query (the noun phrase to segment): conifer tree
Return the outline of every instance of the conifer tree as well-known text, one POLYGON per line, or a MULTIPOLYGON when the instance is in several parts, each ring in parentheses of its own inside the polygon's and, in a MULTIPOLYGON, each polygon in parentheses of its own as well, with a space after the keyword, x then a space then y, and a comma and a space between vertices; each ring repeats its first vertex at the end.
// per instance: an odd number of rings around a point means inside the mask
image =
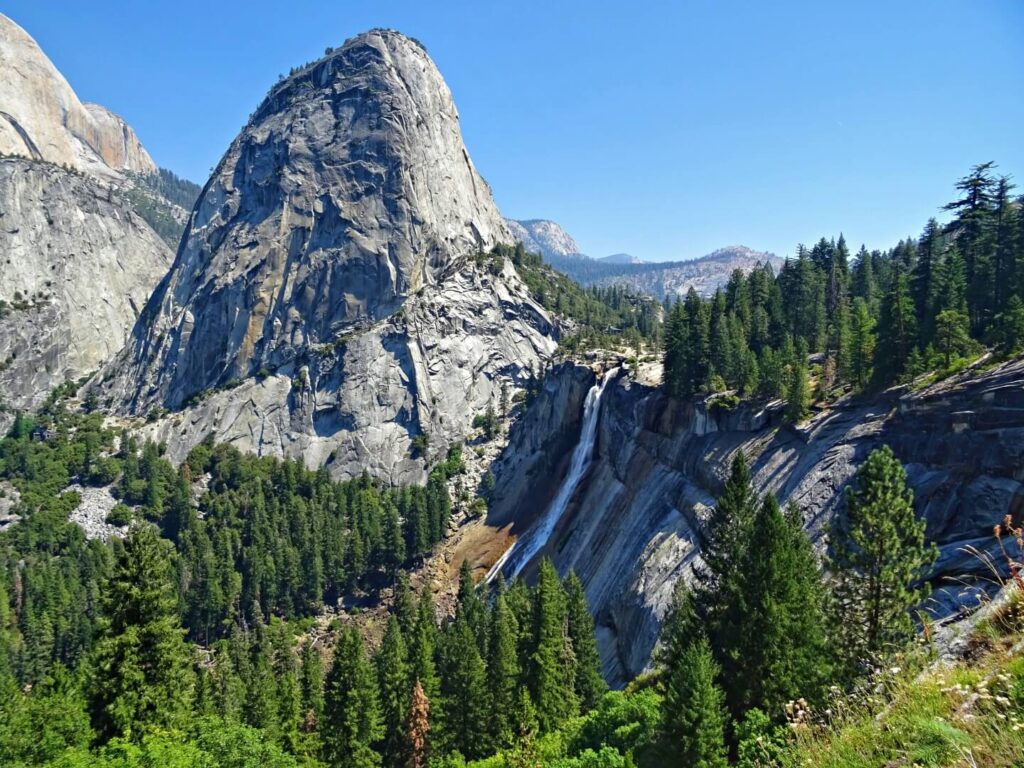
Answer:
POLYGON ((913 509, 913 492, 907 487, 904 469, 889 447, 885 446, 872 452, 857 473, 855 485, 847 489, 845 514, 838 518, 830 534, 831 570, 835 576, 834 605, 838 644, 848 671, 853 672, 858 664, 897 649, 913 636, 914 626, 910 611, 928 595, 928 586, 921 581, 937 555, 934 545, 925 545, 925 522, 917 519, 913 509))
POLYGON ((298 753, 300 746, 300 729, 302 722, 302 701, 296 657, 293 651, 291 631, 285 622, 275 619, 270 629, 271 635, 272 669, 276 685, 276 708, 281 745, 290 753, 298 753))
POLYGON ((747 549, 752 525, 757 506, 757 498, 751 485, 750 476, 745 455, 740 450, 733 458, 729 477, 707 523, 701 552, 704 563, 696 572, 698 584, 694 597, 699 615, 706 624, 713 644, 719 646, 730 626, 738 617, 736 612, 742 586, 739 579, 739 565, 747 549))
POLYGON ((686 641, 677 638, 672 644, 679 648, 679 653, 669 660, 666 672, 663 708, 663 752, 676 764, 693 768, 724 768, 728 765, 725 732, 727 719, 722 692, 715 681, 719 671, 706 638, 699 635, 686 641))
POLYGON ((440 684, 435 662, 438 640, 437 618, 429 586, 425 584, 418 603, 416 625, 411 639, 408 645, 410 685, 418 681, 431 704, 430 709, 430 741, 435 744, 443 734, 443 703, 440 693, 440 684))
POLYGON ((465 619, 477 641, 478 650, 481 655, 485 654, 486 642, 486 619, 484 603, 477 591, 468 560, 463 560, 460 569, 457 614, 465 619))
POLYGON ((171 587, 168 545, 159 538, 153 526, 145 524, 132 527, 119 550, 114 568, 105 589, 102 602, 103 620, 91 660, 88 690, 89 708, 94 727, 103 741, 118 736, 137 740, 153 728, 173 728, 182 724, 192 702, 194 681, 191 652, 179 622, 177 601, 171 587))
POLYGON ((516 722, 520 673, 517 644, 518 626, 504 595, 500 591, 495 598, 491 616, 487 666, 488 722, 492 746, 500 748, 510 745, 513 737, 517 732, 520 724, 516 722))
POLYGON ((742 593, 746 596, 741 608, 742 618, 738 625, 739 651, 735 659, 736 671, 731 677, 738 689, 726 692, 731 700, 730 708, 738 719, 748 709, 759 708, 775 719, 781 719, 785 703, 801 697, 814 700, 826 682, 828 665, 823 601, 825 590, 812 547, 802 528, 799 513, 793 506, 784 517, 774 496, 767 495, 754 518, 750 545, 741 564, 742 593))
POLYGON ((873 365, 876 341, 875 332, 875 323, 866 300, 860 297, 854 300, 851 328, 851 337, 848 379, 856 391, 863 391, 872 379, 873 365))
POLYGON ((530 660, 528 683, 541 731, 553 730, 578 712, 578 702, 574 688, 575 666, 567 630, 567 613, 566 598, 556 571, 551 561, 546 558, 541 563, 533 598, 532 654, 530 660))
POLYGON ((575 674, 574 689, 581 707, 585 711, 595 707, 599 698, 608 690, 601 673, 601 664, 596 642, 594 623, 581 582, 574 571, 570 571, 564 582, 567 604, 567 627, 575 661, 575 674))
POLYGON ((303 649, 301 661, 300 677, 303 731, 312 732, 316 730, 323 716, 324 706, 324 679, 323 664, 320 654, 311 642, 307 642, 303 649))
POLYGON ((327 678, 325 695, 324 718, 321 729, 323 760, 333 768, 377 768, 381 763, 380 756, 372 747, 383 735, 380 716, 377 684, 373 669, 365 654, 362 640, 356 627, 350 626, 342 630, 338 641, 334 663, 327 678))
POLYGON ((907 277, 903 269, 897 268, 888 291, 883 299, 879 324, 879 336, 876 352, 874 368, 879 384, 883 385, 901 380, 906 370, 908 360, 916 340, 916 325, 915 310, 909 293, 907 277))
POLYGON ((467 759, 476 759, 484 755, 488 740, 488 725, 486 717, 487 686, 485 665, 480 655, 476 638, 465 616, 457 616, 446 630, 442 639, 442 657, 441 692, 445 701, 444 716, 444 732, 445 742, 449 751, 457 751, 467 759))
POLYGON ((786 391, 785 417, 788 422, 795 424, 805 419, 809 411, 810 396, 806 360, 806 348, 801 340, 797 347, 797 351, 791 359, 788 368, 786 391))
POLYGON ((1024 303, 1018 295, 1013 295, 1009 299, 1004 310, 996 317, 994 330, 993 334, 997 352, 1002 356, 1007 357, 1017 353, 1024 349, 1024 303))
POLYGON ((953 310, 944 310, 935 317, 934 324, 934 342, 936 350, 943 356, 943 365, 948 368, 953 358, 966 352, 972 346, 969 334, 969 319, 966 314, 953 310))
POLYGON ((384 739, 380 750, 385 766, 397 766, 403 762, 403 752, 405 745, 404 723, 408 713, 410 692, 407 653, 406 647, 397 618, 393 615, 389 621, 376 661, 384 739))
POLYGON ((408 574, 404 571, 399 571, 395 579, 392 613, 397 618, 403 638, 411 638, 416 622, 416 608, 411 589, 408 574))
POLYGON ((409 710, 404 726, 406 759, 404 764, 405 768, 426 768, 429 751, 429 745, 428 738, 430 730, 429 714, 430 710, 430 703, 420 683, 417 679, 412 691, 409 710))
POLYGON ((943 238, 941 229, 937 221, 933 218, 927 222, 918 244, 917 259, 910 282, 910 289, 915 308, 920 341, 922 345, 926 345, 931 341, 934 331, 934 320, 939 291, 941 261, 943 238))

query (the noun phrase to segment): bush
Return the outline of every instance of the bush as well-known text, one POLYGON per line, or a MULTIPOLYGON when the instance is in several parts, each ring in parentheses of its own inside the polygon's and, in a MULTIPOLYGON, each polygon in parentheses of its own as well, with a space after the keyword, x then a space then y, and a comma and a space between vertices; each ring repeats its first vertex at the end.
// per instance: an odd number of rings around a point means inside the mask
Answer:
POLYGON ((111 525, 122 527, 129 525, 132 522, 134 515, 132 508, 122 503, 117 503, 111 510, 106 517, 106 522, 111 525))

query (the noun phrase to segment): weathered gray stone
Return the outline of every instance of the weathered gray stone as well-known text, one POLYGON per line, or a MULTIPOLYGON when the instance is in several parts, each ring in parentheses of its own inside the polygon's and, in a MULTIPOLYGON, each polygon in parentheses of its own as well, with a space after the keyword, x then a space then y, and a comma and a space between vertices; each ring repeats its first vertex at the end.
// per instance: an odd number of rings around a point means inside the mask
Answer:
MULTIPOLYGON (((841 507, 844 489, 870 451, 888 443, 907 467, 917 510, 928 522, 928 536, 939 545, 940 555, 930 578, 937 592, 927 607, 935 616, 951 616, 966 604, 976 606, 979 593, 992 591, 990 566, 1004 567, 991 528, 1010 513, 1019 524, 1024 515, 1024 495, 1020 486, 1022 423, 1024 416, 1024 360, 1017 360, 982 374, 962 376, 909 395, 894 391, 869 401, 846 399, 797 430, 781 424, 775 405, 757 415, 743 405, 732 411, 709 409, 705 404, 676 402, 622 374, 605 392, 592 468, 540 556, 550 556, 562 573, 573 567, 580 576, 596 618, 605 672, 611 682, 621 684, 647 666, 676 578, 691 578, 708 509, 722 488, 733 455, 740 449, 748 455, 757 491, 775 493, 783 504, 794 500, 802 509, 811 538, 824 547, 824 526, 841 507), (970 426, 954 434, 951 425, 966 411, 973 413, 970 426)), ((506 489, 513 498, 500 498, 488 523, 513 526, 521 533, 548 505, 565 470, 545 447, 545 425, 553 403, 567 401, 589 369, 558 368, 531 410, 514 430, 504 456, 495 465, 498 489, 506 489), (528 486, 515 476, 533 467, 528 486)))
POLYGON ((114 379, 103 392, 128 413, 149 414, 154 408, 185 409, 151 427, 176 459, 208 433, 260 454, 302 456, 312 467, 326 464, 336 476, 349 476, 365 469, 395 482, 424 478, 425 457, 413 457, 412 438, 428 435, 430 458, 467 433, 473 417, 498 396, 501 381, 520 383, 554 351, 557 330, 508 263, 494 272, 476 263, 476 254, 510 238, 485 183, 475 171, 463 144, 456 110, 444 80, 419 44, 393 31, 374 30, 359 36, 275 86, 221 161, 198 203, 175 264, 150 301, 124 354, 111 369, 114 379))
POLYGON ((171 263, 172 254, 163 241, 105 185, 89 177, 67 172, 49 163, 13 158, 0 159, 0 299, 6 306, 0 313, 0 401, 13 408, 30 409, 38 406, 54 386, 95 371, 121 349, 151 291, 171 263))

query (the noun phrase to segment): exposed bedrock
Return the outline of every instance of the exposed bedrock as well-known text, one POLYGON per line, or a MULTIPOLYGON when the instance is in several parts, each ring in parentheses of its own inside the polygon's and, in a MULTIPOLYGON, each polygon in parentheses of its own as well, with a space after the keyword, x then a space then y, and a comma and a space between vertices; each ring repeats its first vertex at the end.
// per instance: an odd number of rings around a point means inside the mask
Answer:
MULTIPOLYGON (((676 578, 690 578, 699 553, 702 528, 736 451, 743 450, 750 460, 757 490, 775 493, 782 502, 795 501, 803 511, 810 536, 823 548, 825 525, 842 504, 843 490, 869 452, 888 443, 905 464, 918 512, 928 521, 927 535, 939 545, 940 555, 931 578, 935 591, 929 607, 937 616, 949 616, 978 598, 962 581, 983 584, 989 567, 968 549, 994 552, 993 526, 1009 513, 1019 522, 1024 512, 1024 362, 1020 359, 979 375, 950 379, 913 394, 898 390, 870 400, 848 398, 797 429, 782 425, 778 406, 758 410, 742 405, 730 411, 671 399, 620 374, 603 397, 593 464, 541 555, 552 557, 560 571, 577 570, 595 614, 605 672, 611 683, 621 684, 647 667, 676 578)), ((587 368, 567 366, 557 369, 537 401, 511 435, 510 445, 496 466, 498 487, 509 495, 496 503, 490 522, 524 526, 550 502, 565 471, 562 457, 571 450, 576 437, 549 440, 547 434, 578 434, 581 397, 593 375, 587 368), (559 419, 555 413, 564 408, 569 415, 559 419)))

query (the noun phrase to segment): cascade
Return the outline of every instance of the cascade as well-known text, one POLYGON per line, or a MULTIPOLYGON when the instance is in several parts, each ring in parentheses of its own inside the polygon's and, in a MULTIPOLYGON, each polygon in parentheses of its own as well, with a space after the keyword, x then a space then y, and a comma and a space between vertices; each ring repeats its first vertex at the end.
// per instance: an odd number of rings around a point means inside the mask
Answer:
POLYGON ((610 371, 600 380, 593 385, 586 396, 580 438, 573 452, 569 470, 555 498, 538 522, 521 536, 498 560, 488 572, 485 582, 489 583, 502 571, 509 580, 516 577, 537 553, 544 547, 566 509, 591 462, 600 411, 600 401, 606 386, 614 378, 617 368, 610 371))

